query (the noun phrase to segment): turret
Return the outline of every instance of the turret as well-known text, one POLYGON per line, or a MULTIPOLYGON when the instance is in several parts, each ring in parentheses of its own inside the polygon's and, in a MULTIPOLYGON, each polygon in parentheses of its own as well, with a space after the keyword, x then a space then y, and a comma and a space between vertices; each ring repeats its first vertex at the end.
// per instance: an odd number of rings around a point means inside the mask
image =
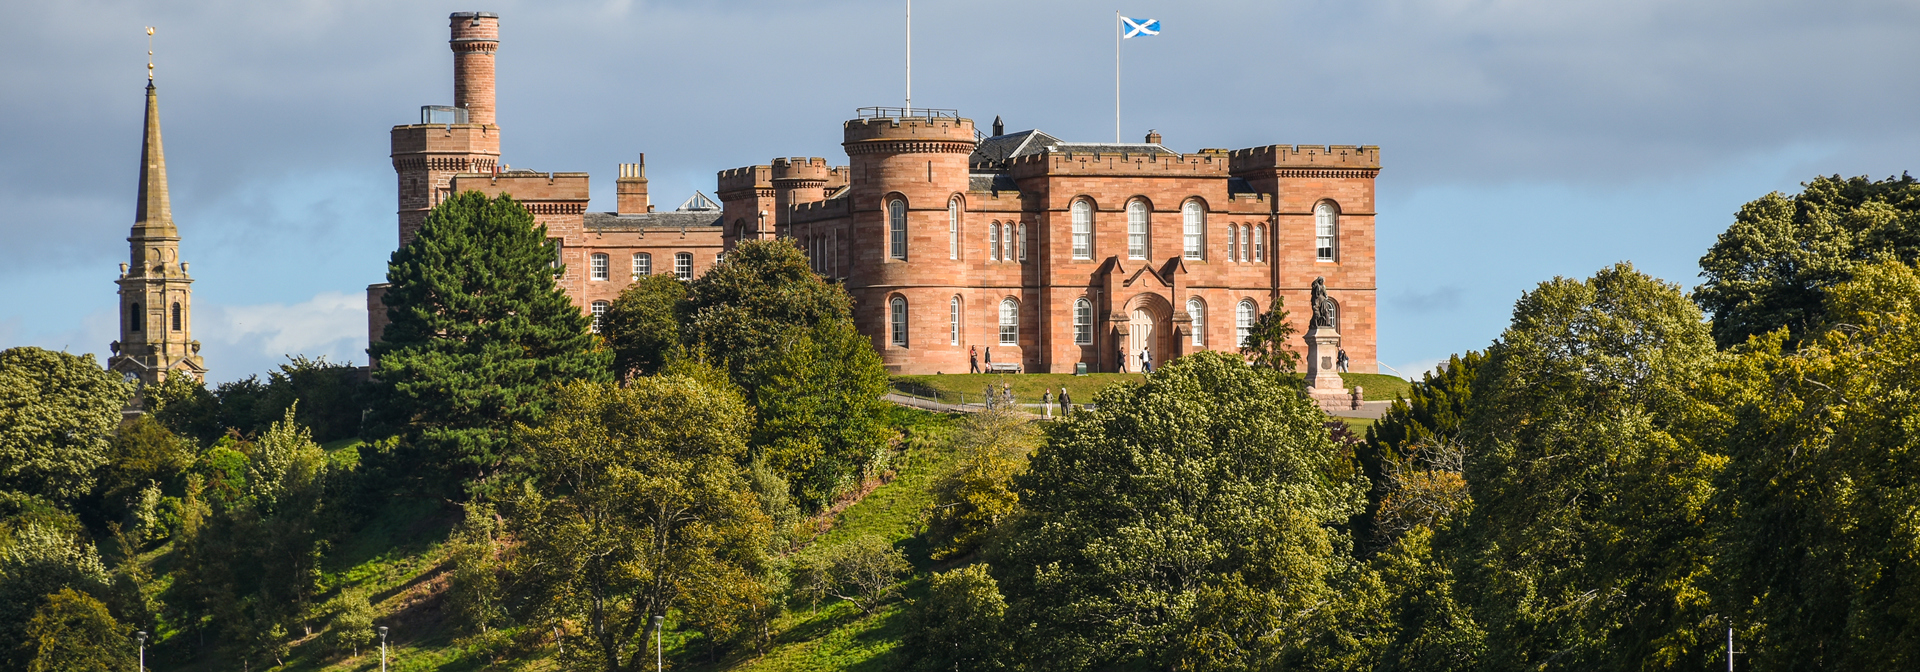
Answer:
POLYGON ((458 12, 450 15, 451 38, 449 44, 455 55, 455 83, 454 106, 467 110, 469 123, 484 125, 495 124, 495 71, 494 56, 499 44, 498 14, 490 12, 458 12))
POLYGON ((463 12, 450 15, 450 47, 454 54, 454 106, 423 105, 419 123, 392 127, 391 156, 397 176, 399 245, 407 245, 431 208, 447 196, 450 176, 461 173, 489 173, 496 170, 500 151, 499 128, 495 121, 494 54, 498 46, 498 15, 490 12, 463 12))

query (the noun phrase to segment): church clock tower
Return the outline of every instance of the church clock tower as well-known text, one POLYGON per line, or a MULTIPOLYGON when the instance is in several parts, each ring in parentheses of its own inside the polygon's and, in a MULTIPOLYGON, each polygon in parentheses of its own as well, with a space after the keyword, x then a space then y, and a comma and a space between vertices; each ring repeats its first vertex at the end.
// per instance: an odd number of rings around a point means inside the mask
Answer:
POLYGON ((168 375, 185 375, 204 380, 205 368, 198 341, 192 339, 191 279, 179 257, 179 232, 171 217, 156 94, 151 75, 146 90, 146 112, 136 216, 129 238, 131 262, 122 265, 118 281, 120 338, 111 345, 114 354, 108 359, 108 369, 148 384, 162 382, 168 375))

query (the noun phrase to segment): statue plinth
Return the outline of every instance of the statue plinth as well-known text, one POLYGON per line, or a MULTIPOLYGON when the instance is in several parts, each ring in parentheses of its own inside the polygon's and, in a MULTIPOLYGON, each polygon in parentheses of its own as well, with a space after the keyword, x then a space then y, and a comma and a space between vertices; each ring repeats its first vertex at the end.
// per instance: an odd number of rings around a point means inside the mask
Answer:
POLYGON ((1307 394, 1319 402, 1323 409, 1347 408, 1351 406, 1351 396, 1337 370, 1337 360, 1341 347, 1341 337, 1335 328, 1315 324, 1309 329, 1305 337, 1307 348, 1306 376, 1307 394))

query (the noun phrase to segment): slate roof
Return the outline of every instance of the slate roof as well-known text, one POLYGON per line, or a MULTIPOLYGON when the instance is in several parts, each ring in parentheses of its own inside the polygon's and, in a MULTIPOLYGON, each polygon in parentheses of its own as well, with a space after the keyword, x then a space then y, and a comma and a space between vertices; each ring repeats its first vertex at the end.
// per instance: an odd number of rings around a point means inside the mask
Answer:
POLYGON ((1100 154, 1163 155, 1178 156, 1179 154, 1157 143, 1072 143, 1060 142, 1049 148, 1051 151, 1076 154, 1100 154))
POLYGON ((1017 192, 1018 188, 1011 176, 1005 173, 971 173, 969 190, 979 192, 983 191, 1000 192, 1017 192))
POLYGON ((1229 177, 1228 182, 1228 190, 1229 194, 1251 194, 1256 193, 1247 180, 1241 177, 1229 177))
POLYGON ((721 226, 721 213, 717 211, 693 211, 687 212, 676 211, 627 214, 605 212, 592 212, 584 213, 584 226, 588 229, 607 229, 612 228, 631 229, 635 228, 658 229, 676 229, 714 226, 721 226))
POLYGON ((1000 169, 1006 167, 1006 162, 1015 157, 1038 153, 1053 145, 1060 143, 1059 139, 1038 130, 1030 130, 987 138, 978 142, 975 149, 969 159, 969 164, 974 168, 1000 169))

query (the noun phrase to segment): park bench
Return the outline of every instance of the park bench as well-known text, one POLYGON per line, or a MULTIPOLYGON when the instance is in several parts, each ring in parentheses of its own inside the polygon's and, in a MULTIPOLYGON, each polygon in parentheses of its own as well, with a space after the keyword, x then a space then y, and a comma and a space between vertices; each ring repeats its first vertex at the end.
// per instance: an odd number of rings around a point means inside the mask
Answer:
POLYGON ((987 371, 990 373, 1021 373, 1021 366, 1017 363, 996 362, 987 364, 987 371))

